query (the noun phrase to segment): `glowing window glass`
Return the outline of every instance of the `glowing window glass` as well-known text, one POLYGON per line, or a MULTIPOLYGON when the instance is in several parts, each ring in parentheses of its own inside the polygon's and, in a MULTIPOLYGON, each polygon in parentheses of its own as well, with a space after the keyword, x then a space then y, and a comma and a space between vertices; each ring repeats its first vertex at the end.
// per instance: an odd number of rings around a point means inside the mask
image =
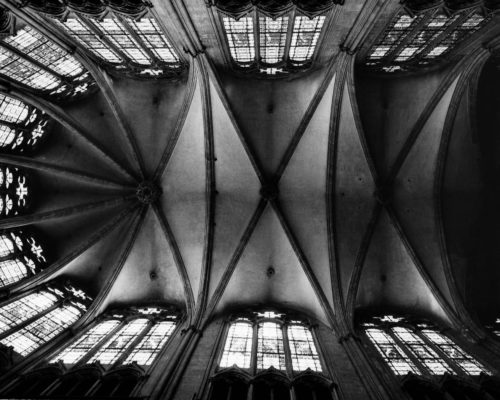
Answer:
POLYGON ((16 352, 24 356, 27 355, 56 336, 75 322, 81 316, 82 311, 72 305, 65 305, 48 313, 21 329, 8 336, 0 341, 4 345, 13 347, 16 352))
POLYGON ((422 330, 422 334, 426 337, 444 353, 451 360, 464 371, 467 375, 478 375, 482 372, 489 374, 490 372, 480 363, 464 351, 447 337, 433 330, 422 330))
POLYGON ((174 51, 172 46, 162 32, 154 18, 143 18, 139 21, 128 19, 127 21, 136 34, 140 37, 148 49, 150 49, 157 58, 168 63, 179 63, 179 59, 174 51))
POLYGON ((285 357, 283 345, 283 339, 281 327, 279 324, 272 322, 261 322, 258 327, 257 363, 257 369, 266 369, 272 366, 277 369, 284 370, 286 369, 285 361, 285 357))
POLYGON ((0 262, 0 286, 4 286, 12 284, 28 276, 28 269, 25 264, 18 259, 13 259, 9 260, 5 260, 0 262))
POLYGON ((454 374, 454 372, 445 361, 440 358, 438 354, 419 337, 417 335, 406 328, 402 327, 394 327, 392 330, 397 337, 405 344, 406 348, 410 350, 417 359, 428 369, 431 374, 438 375, 442 375, 446 373, 454 374))
POLYGON ((421 373, 412 361, 402 350, 396 343, 393 338, 381 329, 370 328, 365 331, 368 337, 382 357, 396 375, 405 375, 409 372, 417 374, 421 373))
POLYGON ((8 238, 8 237, 4 235, 0 235, 0 257, 4 257, 9 255, 13 253, 14 251, 14 246, 12 240, 8 238))
POLYGON ((57 362, 60 360, 66 364, 74 364, 81 360, 88 352, 96 346, 111 332, 120 324, 120 321, 114 320, 107 320, 102 322, 101 322, 96 326, 92 328, 81 337, 62 351, 51 360, 51 362, 57 362))
POLYGON ((295 19, 293 29, 289 55, 290 60, 301 62, 310 60, 313 54, 319 37, 325 20, 325 16, 318 16, 311 19, 304 16, 297 16, 295 19))
POLYGON ((116 18, 105 18, 102 21, 96 20, 89 21, 89 23, 95 24, 106 36, 106 38, 125 54, 134 62, 144 65, 150 65, 152 61, 144 50, 140 45, 135 38, 133 38, 127 30, 123 22, 116 18))
POLYGON ((314 371, 321 372, 322 370, 318 354, 310 331, 305 326, 299 325, 290 325, 287 330, 292 362, 293 369, 297 371, 302 371, 308 368, 314 371))
POLYGON ((250 368, 252 347, 253 329, 251 323, 240 321, 236 322, 232 323, 229 329, 220 366, 224 368, 236 365, 241 368, 250 368))
POLYGON ((16 123, 20 123, 24 122, 27 118, 29 113, 27 105, 20 101, 11 97, 0 94, 0 120, 5 122, 16 123))
POLYGON ((288 16, 279 17, 275 19, 265 16, 260 16, 259 21, 260 55, 264 63, 271 64, 277 63, 283 60, 285 48, 288 25, 288 16))
POLYGON ((15 36, 10 36, 3 41, 35 60, 41 63, 48 68, 61 75, 71 77, 79 75, 83 72, 83 68, 77 60, 57 45, 35 30, 29 27, 25 27, 18 32, 15 36))
POLYGON ((117 332, 97 351, 95 355, 91 357, 88 363, 91 363, 98 360, 104 365, 110 365, 117 361, 119 357, 123 354, 134 339, 145 329, 148 324, 148 319, 135 319, 124 326, 117 332))
POLYGON ((254 40, 254 35, 253 18, 248 16, 236 20, 230 17, 223 17, 223 22, 228 42, 231 55, 234 60, 239 63, 248 63, 253 62, 255 57, 254 40))
POLYGON ((0 147, 5 147, 11 144, 14 140, 16 136, 16 134, 14 130, 4 125, 0 125, 0 147))
POLYGON ((63 28, 67 33, 86 48, 90 50, 99 57, 111 63, 119 63, 123 60, 117 55, 115 51, 102 40, 89 28, 81 21, 79 19, 72 17, 74 18, 67 18, 64 22, 54 18, 55 23, 63 28))
POLYGON ((131 363, 135 361, 140 365, 151 365, 154 360, 161 350, 164 345, 167 341, 175 328, 176 324, 171 321, 163 321, 154 325, 147 333, 137 346, 135 346, 133 350, 124 363, 131 363))
POLYGON ((37 315, 57 303, 58 299, 51 293, 43 291, 44 292, 33 293, 10 303, 0 308, 0 333, 2 333, 37 315))

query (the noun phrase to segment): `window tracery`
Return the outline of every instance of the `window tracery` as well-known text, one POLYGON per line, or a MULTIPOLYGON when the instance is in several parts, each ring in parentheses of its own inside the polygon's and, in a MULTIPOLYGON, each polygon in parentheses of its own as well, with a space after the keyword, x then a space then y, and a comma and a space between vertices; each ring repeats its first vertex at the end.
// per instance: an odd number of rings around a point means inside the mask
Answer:
POLYGON ((65 284, 50 284, 45 288, 16 299, 0 307, 0 313, 3 321, 0 327, 0 343, 5 346, 10 347, 19 355, 26 356, 58 335, 68 328, 80 318, 86 310, 91 300, 84 292, 67 283, 65 284))
POLYGON ((332 395, 332 388, 323 371, 319 356, 310 326, 299 320, 291 319, 287 315, 269 311, 238 316, 229 323, 217 368, 212 383, 210 398, 215 399, 221 398, 228 399, 244 398, 247 394, 250 386, 252 386, 252 399, 270 398, 289 399, 291 391, 295 391, 295 399, 311 399, 320 393, 328 400, 332 395))
MULTIPOLYGON (((56 98, 70 98, 79 96, 88 92, 94 85, 92 78, 79 61, 58 45, 30 26, 17 27, 14 34, 7 35, 0 40, 0 75, 11 81, 18 83, 46 95, 56 98)), ((9 13, 5 10, 0 10, 3 13, 9 13)))
POLYGON ((32 9, 41 13, 47 21, 60 30, 85 49, 100 62, 119 72, 132 74, 136 76, 147 77, 176 76, 182 72, 183 64, 175 48, 149 9, 150 5, 145 2, 123 2, 121 7, 116 4, 100 1, 87 5, 78 6, 74 4, 62 5, 47 4, 42 6, 34 0, 27 3, 32 9))
POLYGON ((485 11, 484 7, 477 7, 461 9, 449 9, 439 4, 433 7, 417 9, 403 8, 397 13, 369 51, 365 61, 365 66, 371 70, 388 72, 405 71, 410 71, 418 67, 431 65, 445 59, 447 55, 463 41, 467 39, 474 33, 486 25, 490 19, 490 14, 485 11))
POLYGON ((120 365, 130 365, 134 363, 141 366, 148 366, 152 364, 171 336, 178 322, 178 316, 161 308, 148 307, 127 310, 126 312, 118 310, 109 312, 99 321, 82 335, 52 357, 51 362, 55 363, 59 361, 70 366, 90 364, 98 361, 103 366, 107 368, 116 367, 120 365))
POLYGON ((38 273, 48 265, 48 261, 43 247, 38 238, 34 233, 27 230, 20 231, 18 230, 0 233, 0 287, 4 287, 15 283, 21 280, 38 273))
POLYGON ((0 217, 8 217, 26 213, 29 209, 32 197, 30 183, 29 175, 22 170, 15 167, 0 165, 0 217))
POLYGON ((267 4, 258 1, 250 3, 212 0, 210 4, 216 6, 220 15, 221 27, 224 32, 232 62, 243 71, 258 72, 269 75, 281 75, 294 71, 307 69, 311 66, 319 39, 329 11, 335 2, 329 1, 321 1, 309 4, 297 1, 279 4, 267 4))
POLYGON ((45 138, 50 128, 51 120, 45 113, 13 97, 0 93, 0 150, 18 154, 26 152, 32 152, 37 149, 40 144, 45 138))
POLYGON ((414 374, 427 376, 448 374, 452 375, 475 376, 482 374, 491 374, 490 370, 465 351, 448 337, 428 323, 420 321, 416 322, 402 318, 388 315, 383 317, 374 317, 361 324, 366 336, 385 362, 391 369, 395 375, 405 375, 410 372, 414 374))

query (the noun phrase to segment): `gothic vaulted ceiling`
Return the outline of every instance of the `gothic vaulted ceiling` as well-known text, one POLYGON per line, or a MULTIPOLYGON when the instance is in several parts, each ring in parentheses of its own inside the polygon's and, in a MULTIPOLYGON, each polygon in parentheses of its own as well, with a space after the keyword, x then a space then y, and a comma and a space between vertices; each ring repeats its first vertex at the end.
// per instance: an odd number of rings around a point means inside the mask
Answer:
POLYGON ((485 246, 483 226, 489 233, 499 229, 490 216, 497 199, 494 191, 497 141, 491 141, 491 123, 476 124, 478 115, 493 119, 480 104, 489 104, 494 93, 488 92, 488 82, 498 82, 498 71, 491 63, 482 69, 490 53, 478 43, 453 65, 394 78, 357 72, 356 56, 338 45, 364 46, 373 38, 372 26, 382 29, 389 19, 392 2, 363 1, 348 0, 338 9, 320 46, 316 68, 291 78, 265 79, 235 74, 225 65, 216 28, 210 21, 209 10, 202 1, 151 2, 169 28, 178 48, 186 48, 187 72, 177 80, 136 80, 112 75, 86 61, 100 89, 92 95, 72 103, 54 104, 13 88, 11 93, 49 113, 57 122, 48 142, 34 158, 0 156, 0 161, 34 169, 40 185, 37 207, 30 215, 0 220, 0 228, 33 224, 51 240, 55 262, 38 275, 13 286, 13 291, 60 276, 71 277, 96 297, 89 318, 112 304, 169 303, 185 309, 193 322, 201 323, 216 314, 236 308, 263 305, 291 308, 313 316, 336 329, 348 329, 356 309, 383 308, 415 311, 444 321, 460 322, 466 315, 484 315, 488 309, 500 310, 500 299, 495 298, 500 276, 490 272, 497 259, 491 239, 485 246))

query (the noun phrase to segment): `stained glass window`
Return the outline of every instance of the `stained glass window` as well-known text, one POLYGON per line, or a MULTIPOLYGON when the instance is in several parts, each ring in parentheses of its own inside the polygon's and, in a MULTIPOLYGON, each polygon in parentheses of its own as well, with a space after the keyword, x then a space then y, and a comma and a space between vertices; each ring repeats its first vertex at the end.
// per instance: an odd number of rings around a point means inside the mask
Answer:
POLYGON ((11 216, 21 214, 27 212, 28 202, 30 195, 30 188, 29 190, 27 175, 19 169, 14 167, 0 166, 0 216, 11 216))
MULTIPOLYGON (((28 276, 28 267, 31 265, 28 263, 24 263, 18 259, 12 259, 10 260, 5 260, 0 262, 0 286, 4 286, 9 285, 18 281, 28 276)), ((34 270, 31 271, 34 272, 34 270)))
POLYGON ((12 346, 16 352, 24 356, 27 355, 56 336, 69 327, 81 317, 82 311, 78 308, 72 305, 65 305, 52 311, 9 336, 0 340, 1 343, 7 346, 12 346))
POLYGON ((270 64, 276 64, 283 60, 285 48, 288 26, 288 16, 279 17, 275 19, 265 16, 259 16, 260 55, 263 63, 270 64))
POLYGON ((422 322, 415 323, 414 321, 403 318, 396 318, 392 316, 385 316, 381 317, 373 317, 370 322, 362 323, 367 336, 386 362, 396 375, 404 375, 409 372, 420 375, 438 375, 451 374, 478 375, 482 373, 491 373, 482 364, 464 351, 448 337, 433 329, 431 324, 422 322))
POLYGON ((96 353, 88 362, 91 362, 99 360, 102 365, 110 365, 117 361, 119 357, 123 354, 131 343, 146 327, 148 323, 148 319, 136 319, 129 322, 125 325, 108 340, 96 353))
POLYGON ((221 367, 229 367, 236 365, 241 368, 250 368, 252 346, 253 328, 250 322, 244 321, 238 321, 231 324, 228 333, 222 358, 220 364, 221 367))
POLYGON ((392 330, 397 337, 405 344, 406 348, 410 350, 414 357, 418 358, 421 363, 426 367, 431 374, 438 375, 442 375, 445 373, 455 374, 453 371, 445 361, 441 359, 437 353, 418 336, 407 328, 403 327, 394 327, 392 330))
POLYGON ((52 339, 76 322, 86 310, 91 299, 81 291, 76 289, 68 284, 60 285, 50 285, 45 289, 32 293, 8 303, 0 308, 0 343, 6 346, 11 346, 15 352, 23 356, 27 355, 52 339))
POLYGON ((140 365, 151 365, 154 360, 170 337, 175 328, 176 323, 172 321, 162 321, 153 326, 147 333, 138 345, 134 347, 132 352, 124 363, 131 363, 135 361, 140 365))
POLYGON ((230 52, 233 59, 238 63, 247 64, 253 62, 255 57, 254 40, 254 33, 253 18, 249 16, 243 17, 237 20, 230 17, 223 17, 223 22, 227 37, 230 52))
POLYGON ((319 37, 325 20, 325 16, 318 16, 310 19, 305 16, 297 16, 295 19, 293 29, 290 50, 290 60, 298 62, 302 62, 310 60, 312 57, 319 37))
POLYGON ((264 322, 258 325, 257 366, 258 369, 266 369, 272 366, 277 369, 286 370, 284 347, 283 346, 283 336, 281 327, 278 323, 270 322, 264 322))
POLYGON ((409 68, 414 64, 428 64, 432 61, 439 59, 450 51, 462 41, 485 25, 488 19, 480 15, 479 11, 461 10, 450 15, 439 9, 432 9, 416 12, 416 16, 410 16, 404 11, 395 16, 379 39, 371 49, 366 60, 366 65, 370 68, 380 69, 387 72, 392 72, 409 68))
POLYGON ((13 253, 14 251, 14 246, 12 241, 8 236, 4 235, 0 235, 0 257, 5 257, 13 253))
POLYGON ((120 324, 120 320, 106 320, 92 328, 73 343, 52 359, 51 362, 56 362, 60 360, 66 364, 74 364, 81 360, 91 349, 95 347, 110 333, 120 324))
POLYGON ((318 354, 310 331, 303 325, 292 324, 288 328, 288 337, 293 369, 297 371, 302 371, 309 368, 314 371, 321 372, 322 370, 318 354))
POLYGON ((433 330, 426 329, 422 330, 422 334, 441 350, 442 352, 468 375, 478 375, 482 373, 489 373, 489 371, 480 363, 468 354, 447 337, 438 332, 433 330))
POLYGON ((367 336, 374 345, 384 360, 396 375, 406 375, 408 372, 419 373, 419 371, 415 365, 411 360, 396 343, 393 338, 381 329, 371 328, 365 330, 367 336))

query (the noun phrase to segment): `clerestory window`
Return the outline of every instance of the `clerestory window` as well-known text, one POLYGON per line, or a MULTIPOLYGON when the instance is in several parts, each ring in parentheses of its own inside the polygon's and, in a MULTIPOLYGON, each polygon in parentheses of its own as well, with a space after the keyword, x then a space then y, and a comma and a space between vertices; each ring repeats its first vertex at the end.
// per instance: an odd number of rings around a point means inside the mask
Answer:
POLYGON ((45 139, 50 127, 51 119, 43 112, 13 97, 0 93, 0 150, 18 154, 28 152, 32 152, 37 149, 41 142, 45 139))
POLYGON ((9 166, 0 165, 0 217, 8 217, 26 213, 29 209, 31 201, 31 192, 30 181, 28 175, 24 170, 9 166))
POLYGON ((15 283, 30 276, 35 275, 47 266, 47 260, 44 249, 39 240, 33 232, 16 230, 7 232, 0 234, 0 287, 4 287, 15 283))
POLYGON ((68 366, 91 364, 97 361, 103 366, 108 368, 135 363, 141 366, 148 366, 152 364, 171 336, 177 325, 178 317, 164 309, 151 307, 126 310, 114 310, 104 315, 102 319, 88 329, 78 338, 52 357, 51 362, 61 362, 68 366))
MULTIPOLYGON (((75 42, 88 51, 101 62, 118 71, 144 77, 158 77, 180 73, 182 69, 182 64, 177 51, 149 9, 143 5, 141 12, 126 13, 122 11, 118 12, 110 8, 106 8, 104 1, 96 13, 83 12, 69 7, 62 15, 58 11, 54 15, 43 17, 53 26, 61 30, 75 42)), ((42 15, 47 15, 48 10, 42 9, 42 15)))
POLYGON ((87 309, 90 299, 85 293, 69 284, 50 284, 45 288, 14 299, 0 306, 1 321, 0 326, 0 344, 13 348, 14 352, 22 356, 28 355, 67 329, 79 319, 87 309))
POLYGON ((87 92, 93 84, 92 78, 79 61, 65 50, 32 27, 26 26, 18 29, 14 34, 0 39, 0 75, 8 80, 55 98, 67 98, 76 96, 87 92))
POLYGON ((430 10, 418 11, 403 9, 393 18, 385 30, 370 49, 366 59, 365 64, 369 69, 390 72, 411 70, 416 67, 430 65, 441 60, 458 45, 487 24, 490 18, 480 8, 476 8, 456 11, 450 14, 449 10, 435 8, 430 10))
POLYGON ((388 315, 381 317, 374 317, 360 325, 369 340, 383 360, 390 368, 395 375, 403 376, 410 372, 416 375, 423 375, 427 376, 447 374, 461 376, 476 376, 482 373, 491 374, 490 370, 464 350, 447 336, 435 328, 430 324, 422 322, 414 323, 403 318, 388 315))
POLYGON ((327 14, 310 16, 303 14, 297 9, 291 11, 283 15, 271 16, 257 9, 257 8, 244 15, 231 15, 227 13, 221 13, 222 24, 231 58, 235 65, 243 70, 257 71, 269 75, 284 74, 292 71, 305 69, 311 66, 322 30, 326 20, 327 14))

